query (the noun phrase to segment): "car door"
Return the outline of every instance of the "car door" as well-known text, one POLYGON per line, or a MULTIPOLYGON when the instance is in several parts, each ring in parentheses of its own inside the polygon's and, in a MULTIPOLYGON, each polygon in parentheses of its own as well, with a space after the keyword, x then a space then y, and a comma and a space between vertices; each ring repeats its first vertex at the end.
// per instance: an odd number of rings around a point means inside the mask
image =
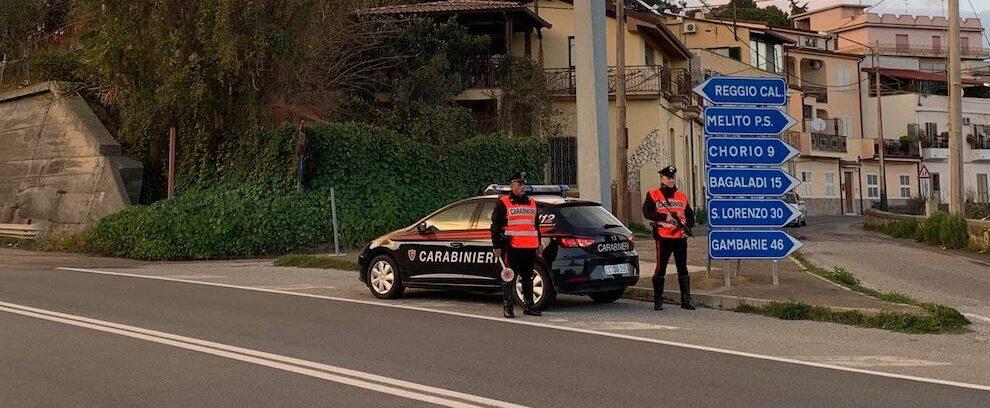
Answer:
POLYGON ((439 211, 423 221, 425 225, 422 232, 417 231, 416 239, 400 246, 400 253, 404 253, 408 262, 406 269, 410 284, 464 284, 465 272, 457 266, 473 255, 468 255, 464 237, 470 235, 474 227, 479 203, 478 199, 453 204, 439 211))

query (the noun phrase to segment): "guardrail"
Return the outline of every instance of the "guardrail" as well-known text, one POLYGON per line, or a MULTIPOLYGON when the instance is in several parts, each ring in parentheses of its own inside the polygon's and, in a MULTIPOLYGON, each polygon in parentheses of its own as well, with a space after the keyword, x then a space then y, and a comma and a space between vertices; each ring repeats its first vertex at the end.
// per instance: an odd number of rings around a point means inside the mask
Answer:
POLYGON ((39 237, 44 229, 36 224, 0 224, 0 236, 19 238, 35 239, 39 237))

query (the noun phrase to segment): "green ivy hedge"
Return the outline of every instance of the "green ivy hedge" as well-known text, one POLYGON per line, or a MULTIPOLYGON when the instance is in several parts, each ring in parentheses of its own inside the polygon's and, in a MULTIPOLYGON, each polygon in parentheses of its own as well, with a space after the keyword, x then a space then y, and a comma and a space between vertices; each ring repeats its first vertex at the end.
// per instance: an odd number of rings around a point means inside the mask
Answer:
POLYGON ((330 187, 335 189, 341 240, 343 245, 357 249, 383 233, 406 226, 450 201, 479 194, 486 185, 502 181, 515 170, 527 170, 536 182, 541 181, 548 150, 547 142, 540 138, 497 135, 477 136, 445 148, 442 158, 434 147, 389 131, 361 124, 320 124, 308 130, 309 161, 307 183, 303 189, 294 188, 294 162, 295 133, 289 128, 238 139, 237 145, 226 145, 227 155, 215 165, 215 176, 185 189, 174 198, 145 206, 134 206, 103 219, 83 235, 81 245, 88 251, 116 256, 151 260, 214 259, 285 253, 301 247, 326 245, 332 242, 330 187))

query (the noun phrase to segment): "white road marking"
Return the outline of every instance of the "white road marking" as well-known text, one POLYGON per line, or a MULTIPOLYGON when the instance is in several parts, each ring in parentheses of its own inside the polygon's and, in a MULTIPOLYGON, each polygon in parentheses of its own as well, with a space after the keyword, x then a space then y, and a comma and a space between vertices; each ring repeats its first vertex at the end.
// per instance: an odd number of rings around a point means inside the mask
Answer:
POLYGON ((542 323, 521 319, 507 319, 499 317, 478 315, 447 310, 432 309, 413 306, 355 299, 282 291, 245 286, 177 279, 154 276, 65 267, 58 267, 59 270, 167 281, 229 288, 329 300, 382 307, 417 311, 499 322, 503 324, 514 324, 616 338, 717 353, 792 364, 899 379, 979 390, 990 391, 990 386, 876 371, 794 359, 693 344, 664 340, 572 327, 542 323))
POLYGON ((990 323, 990 317, 983 316, 978 314, 970 313, 963 313, 964 316, 971 319, 981 321, 985 323, 990 323))
POLYGON ((193 274, 186 275, 164 275, 167 277, 177 279, 216 279, 223 278, 226 276, 219 275, 215 275, 193 274))
POLYGON ((662 325, 658 325, 640 322, 620 321, 604 321, 602 322, 575 322, 571 324, 571 327, 578 327, 596 330, 612 331, 633 330, 677 330, 681 327, 662 325))
POLYGON ((157 331, 116 323, 5 302, 0 302, 0 311, 94 330, 171 346, 268 367, 396 396, 443 406, 460 408, 471 407, 485 407, 526 408, 523 406, 502 401, 353 370, 295 358, 157 331))
POLYGON ((797 358, 806 361, 810 361, 838 365, 846 367, 917 367, 940 366, 952 365, 949 363, 907 358, 893 356, 802 356, 797 358))
POLYGON ((335 289, 335 286, 318 286, 307 284, 294 284, 296 285, 266 286, 258 286, 261 288, 277 290, 286 291, 306 290, 319 289, 335 289))

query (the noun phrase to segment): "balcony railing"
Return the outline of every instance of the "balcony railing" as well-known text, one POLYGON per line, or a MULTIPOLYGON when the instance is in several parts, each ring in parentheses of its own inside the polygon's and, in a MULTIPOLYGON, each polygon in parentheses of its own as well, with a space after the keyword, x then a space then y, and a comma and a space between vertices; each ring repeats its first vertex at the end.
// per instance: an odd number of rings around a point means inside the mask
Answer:
MULTIPOLYGON (((665 66, 655 65, 644 65, 640 66, 626 66, 624 74, 627 95, 652 95, 661 96, 669 99, 674 96, 687 96, 690 100, 691 92, 691 78, 688 71, 681 69, 671 69, 665 66)), ((551 96, 576 96, 576 71, 574 66, 567 68, 553 68, 543 69, 551 96)), ((608 71, 608 92, 614 95, 618 73, 616 66, 609 66, 608 71)))
POLYGON ((826 86, 816 85, 804 84, 799 88, 803 92, 808 96, 814 96, 817 102, 822 103, 828 103, 828 95, 826 86))
POLYGON ((847 137, 843 136, 829 135, 814 133, 811 134, 812 149, 817 151, 838 152, 847 152, 847 137))
MULTIPOLYGON (((888 158, 910 158, 917 159, 921 158, 919 142, 915 141, 884 140, 884 155, 888 158)), ((874 146, 874 152, 877 157, 879 157, 879 140, 876 140, 874 146)))
POLYGON ((986 149, 990 149, 990 139, 986 138, 979 138, 975 139, 969 137, 967 141, 971 149, 982 150, 986 149))
MULTIPOLYGON (((948 47, 934 47, 930 45, 882 43, 875 46, 871 44, 871 47, 876 48, 878 53, 888 55, 898 55, 928 57, 946 57, 948 52, 948 47)), ((979 46, 975 47, 971 45, 965 48, 961 48, 960 52, 963 58, 985 58, 990 57, 990 50, 979 46)), ((845 52, 864 53, 869 53, 870 49, 860 45, 848 47, 839 50, 845 52)))

